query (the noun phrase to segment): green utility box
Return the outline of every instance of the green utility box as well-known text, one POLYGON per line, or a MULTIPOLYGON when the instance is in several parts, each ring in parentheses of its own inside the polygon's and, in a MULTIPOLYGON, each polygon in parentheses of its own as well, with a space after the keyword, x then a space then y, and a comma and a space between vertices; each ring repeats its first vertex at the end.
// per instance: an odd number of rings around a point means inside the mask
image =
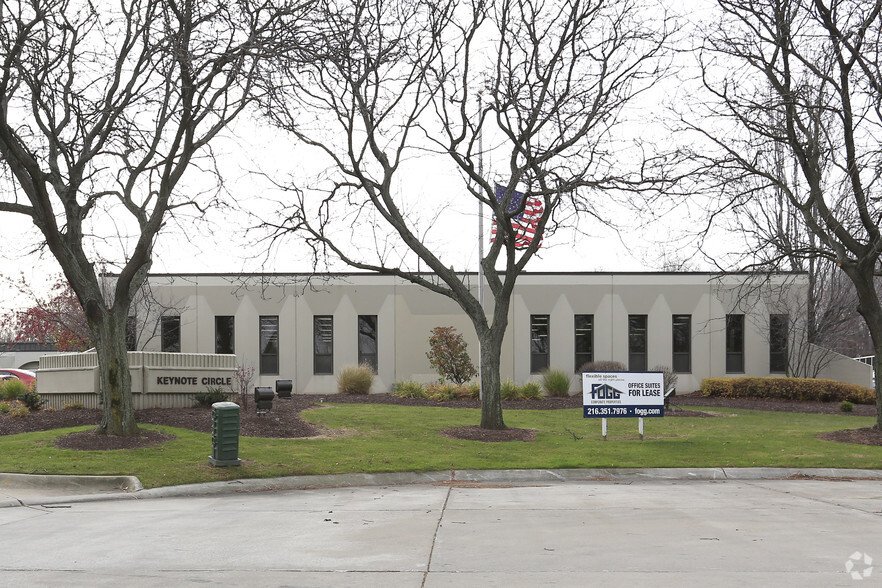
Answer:
POLYGON ((241 465, 241 461, 238 457, 238 452, 240 421, 240 408, 237 404, 230 402, 220 402, 212 404, 212 454, 209 458, 210 465, 217 467, 237 466, 241 465))

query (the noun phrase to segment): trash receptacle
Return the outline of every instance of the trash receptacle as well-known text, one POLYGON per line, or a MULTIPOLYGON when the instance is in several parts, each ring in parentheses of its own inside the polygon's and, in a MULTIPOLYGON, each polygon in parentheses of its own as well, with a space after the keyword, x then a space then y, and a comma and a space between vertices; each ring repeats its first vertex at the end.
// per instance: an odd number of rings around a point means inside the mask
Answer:
POLYGON ((236 466, 242 465, 238 455, 239 434, 240 426, 240 413, 238 404, 230 402, 220 402, 212 404, 212 454, 209 458, 210 464, 215 467, 236 466))

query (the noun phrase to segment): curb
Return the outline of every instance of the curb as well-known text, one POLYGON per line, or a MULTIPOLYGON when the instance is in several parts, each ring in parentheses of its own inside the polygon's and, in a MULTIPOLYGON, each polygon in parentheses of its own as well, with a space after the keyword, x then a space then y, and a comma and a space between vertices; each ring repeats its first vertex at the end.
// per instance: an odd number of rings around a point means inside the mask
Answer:
POLYGON ((260 479, 246 479, 145 489, 135 476, 84 476, 0 474, 0 489, 10 490, 69 489, 71 495, 26 499, 0 500, 0 508, 22 506, 40 506, 99 501, 180 497, 214 496, 243 493, 306 489, 386 486, 423 484, 479 487, 483 484, 545 484, 567 482, 597 482, 630 483, 668 481, 754 481, 794 479, 801 480, 882 480, 882 470, 818 468, 610 468, 604 469, 471 470, 451 470, 430 472, 366 473, 318 475, 260 479))
POLYGON ((98 500, 127 495, 119 493, 132 493, 144 490, 140 480, 134 476, 95 476, 41 475, 6 473, 0 473, 0 489, 14 494, 16 489, 26 491, 32 494, 45 490, 55 494, 63 492, 66 496, 53 496, 37 500, 25 499, 10 499, 0 500, 0 508, 12 506, 24 506, 32 504, 45 504, 61 502, 83 501, 83 499, 98 500))

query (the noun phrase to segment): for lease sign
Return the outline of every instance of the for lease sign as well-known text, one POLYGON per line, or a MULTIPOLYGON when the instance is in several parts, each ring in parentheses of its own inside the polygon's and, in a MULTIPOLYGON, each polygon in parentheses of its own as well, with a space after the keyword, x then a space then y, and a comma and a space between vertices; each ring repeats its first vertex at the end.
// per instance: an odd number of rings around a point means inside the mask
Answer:
POLYGON ((582 372, 584 418, 647 417, 664 417, 663 372, 582 372))

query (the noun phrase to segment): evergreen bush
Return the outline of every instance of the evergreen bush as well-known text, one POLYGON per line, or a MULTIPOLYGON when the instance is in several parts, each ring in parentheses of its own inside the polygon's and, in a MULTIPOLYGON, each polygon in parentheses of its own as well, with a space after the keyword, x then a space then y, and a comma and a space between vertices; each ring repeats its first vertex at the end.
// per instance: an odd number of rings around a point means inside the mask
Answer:
POLYGON ((39 394, 33 391, 27 391, 19 396, 18 401, 32 411, 39 411, 46 402, 46 401, 41 398, 39 394))
POLYGON ((196 406, 203 407, 210 407, 215 403, 220 402, 224 402, 228 400, 228 395, 222 387, 207 387, 206 392, 196 393, 194 397, 196 406))

